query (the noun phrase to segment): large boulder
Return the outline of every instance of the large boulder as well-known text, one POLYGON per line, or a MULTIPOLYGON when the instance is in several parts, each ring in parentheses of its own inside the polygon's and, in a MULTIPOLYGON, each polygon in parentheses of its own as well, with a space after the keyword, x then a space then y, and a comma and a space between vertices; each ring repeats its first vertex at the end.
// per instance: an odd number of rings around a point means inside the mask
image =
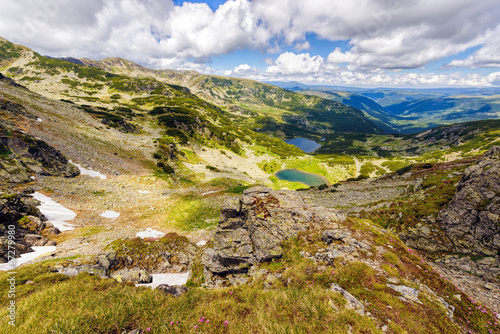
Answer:
POLYGON ((150 283, 153 281, 153 277, 145 270, 141 269, 136 269, 130 270, 126 269, 122 269, 113 273, 111 276, 113 278, 119 282, 131 282, 135 284, 150 283))
POLYGON ((298 192, 284 191, 273 191, 269 188, 263 187, 253 187, 245 191, 241 198, 231 198, 226 200, 222 208, 219 224, 214 234, 213 243, 213 248, 208 248, 203 255, 202 262, 209 273, 220 275, 231 273, 245 273, 254 264, 281 257, 283 253, 281 244, 284 240, 296 236, 299 232, 307 230, 310 224, 316 223, 331 224, 343 218, 336 210, 322 207, 316 207, 309 203, 298 192))
POLYGON ((169 233, 161 238, 156 239, 128 238, 115 240, 105 248, 104 252, 97 257, 99 265, 112 271, 123 269, 142 269, 157 273, 177 273, 187 271, 191 262, 195 255, 197 250, 196 246, 186 237, 173 233, 169 233))

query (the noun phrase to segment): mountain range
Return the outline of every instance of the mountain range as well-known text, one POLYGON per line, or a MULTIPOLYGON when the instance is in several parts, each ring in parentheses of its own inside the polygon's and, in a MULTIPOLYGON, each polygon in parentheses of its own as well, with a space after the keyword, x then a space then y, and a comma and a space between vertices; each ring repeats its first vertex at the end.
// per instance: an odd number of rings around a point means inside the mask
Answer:
MULTIPOLYGON (((9 266, 9 250, 25 256, 40 248, 51 251, 16 269, 16 306, 18 329, 23 332, 140 333, 152 332, 261 333, 499 333, 500 289, 500 204, 500 124, 497 89, 399 89, 308 86, 297 83, 269 83, 183 71, 150 69, 118 57, 99 60, 48 57, 0 38, 0 260, 9 266), (62 229, 36 197, 53 199, 73 211, 68 229, 62 229), (297 171, 299 179, 283 179, 278 172, 297 171), (301 146, 299 142, 313 143, 313 153, 301 146), (308 186, 310 176, 320 180, 320 185, 308 186), (154 290, 140 286, 153 283, 154 290), (16 230, 16 241, 8 237, 16 230)), ((9 316, 9 272, 0 273, 0 316, 9 316)), ((9 324, 2 322, 0 328, 7 331, 9 324)))

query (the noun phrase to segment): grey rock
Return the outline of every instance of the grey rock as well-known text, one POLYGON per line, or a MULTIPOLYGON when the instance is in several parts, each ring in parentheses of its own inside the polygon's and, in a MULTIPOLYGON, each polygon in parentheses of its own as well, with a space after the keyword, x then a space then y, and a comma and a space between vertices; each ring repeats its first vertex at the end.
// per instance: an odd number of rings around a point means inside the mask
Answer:
POLYGON ((485 157, 466 169, 457 189, 456 194, 447 207, 438 214, 438 221, 448 237, 453 241, 454 251, 467 254, 480 254, 493 256, 499 253, 500 249, 500 156, 500 147, 494 146, 486 153, 485 157))
POLYGON ((343 218, 336 210, 313 206, 305 201, 297 192, 275 191, 265 187, 253 187, 245 191, 241 198, 229 198, 224 202, 218 226, 213 236, 213 248, 206 249, 202 257, 202 262, 207 270, 213 274, 222 275, 229 273, 246 273, 253 264, 281 257, 283 252, 281 244, 284 240, 296 236, 299 232, 307 230, 310 223, 316 222, 331 223, 343 218))
POLYGON ((229 280, 230 284, 234 286, 238 286, 243 285, 248 283, 249 279, 250 278, 244 277, 230 277, 229 280))
POLYGON ((330 288, 332 291, 341 293, 342 295, 346 300, 347 301, 346 308, 355 310, 355 312, 361 315, 365 315, 365 308, 363 304, 352 295, 344 289, 338 285, 334 283, 333 283, 330 288))
POLYGON ((422 304, 422 303, 418 298, 419 294, 419 290, 409 287, 402 285, 385 284, 387 285, 387 286, 401 294, 403 298, 422 304))
POLYGON ((499 254, 500 248, 500 146, 494 146, 476 163, 468 167, 463 174, 461 181, 457 184, 457 190, 451 201, 435 216, 426 217, 421 223, 398 232, 398 236, 411 247, 431 252, 443 252, 493 256, 499 254))
POLYGON ((456 308, 455 307, 455 306, 449 304, 441 297, 439 297, 439 299, 444 308, 447 310, 447 315, 451 318, 449 319, 453 319, 453 315, 456 308))
POLYGON ((327 243, 328 244, 332 243, 335 240, 342 240, 350 236, 351 235, 346 232, 342 230, 341 230, 335 229, 337 230, 328 230, 324 231, 322 235, 321 240, 327 243))
POLYGON ((175 297, 178 297, 182 295, 188 291, 188 289, 186 287, 177 285, 172 285, 162 284, 155 288, 167 294, 169 294, 175 297))
POLYGON ((152 282, 153 278, 146 270, 139 269, 133 270, 126 269, 122 269, 113 273, 111 276, 116 280, 119 282, 131 282, 135 284, 150 283, 152 282))
POLYGON ((102 278, 107 277, 107 271, 103 268, 99 266, 86 265, 82 265, 80 266, 70 267, 66 267, 58 270, 58 272, 71 277, 77 275, 81 273, 87 273, 98 276, 102 278))

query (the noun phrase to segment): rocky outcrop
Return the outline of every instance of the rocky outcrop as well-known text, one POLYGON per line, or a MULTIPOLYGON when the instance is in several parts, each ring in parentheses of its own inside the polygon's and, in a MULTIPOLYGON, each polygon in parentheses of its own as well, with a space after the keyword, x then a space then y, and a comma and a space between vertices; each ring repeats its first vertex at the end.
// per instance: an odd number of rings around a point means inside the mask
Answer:
POLYGON ((31 181, 30 177, 30 173, 49 176, 56 176, 73 177, 79 175, 79 171, 77 167, 73 165, 58 151, 43 141, 35 139, 27 134, 19 134, 18 136, 0 137, 0 144, 3 149, 4 153, 0 155, 0 181, 17 183, 31 181))
POLYGON ((12 191, 0 191, 0 262, 7 262, 7 257, 9 240, 9 236, 14 237, 15 243, 16 257, 24 253, 33 251, 31 247, 34 246, 55 245, 55 242, 51 241, 46 237, 60 233, 53 225, 47 222, 36 206, 40 203, 29 195, 29 190, 25 193, 16 193, 12 191))
POLYGON ((133 270, 129 270, 123 269, 113 273, 111 276, 116 280, 119 282, 131 282, 135 284, 150 283, 153 281, 153 277, 145 270, 137 269, 133 270))
MULTIPOLYGON (((402 229, 398 230, 399 237, 412 247, 434 253, 440 252, 449 253, 459 253, 463 254, 495 256, 500 254, 500 146, 494 146, 481 158, 471 164, 463 173, 453 172, 448 175, 451 177, 463 175, 456 188, 456 192, 453 197, 438 213, 423 217, 413 226, 409 225, 402 229)), ((404 217, 401 211, 396 221, 404 217)), ((425 196, 421 200, 425 202, 425 196)))
POLYGON ((58 272, 67 276, 73 277, 78 275, 81 273, 86 273, 98 276, 102 278, 108 277, 107 276, 107 271, 103 268, 99 266, 91 265, 82 265, 78 266, 74 266, 62 268, 58 269, 58 272))
POLYGON ((120 239, 116 240, 107 246, 103 254, 100 254, 97 258, 99 265, 113 272, 123 269, 141 270, 146 270, 157 273, 177 273, 187 271, 189 266, 197 251, 196 246, 185 237, 172 233, 168 233, 164 237, 157 239, 143 239, 139 238, 127 239, 120 239))
POLYGON ((456 194, 446 207, 438 215, 437 220, 451 241, 456 252, 469 254, 496 255, 500 253, 500 146, 494 146, 486 153, 485 157, 466 169, 462 179, 458 185, 456 194))
POLYGON ((188 291, 188 289, 186 287, 177 285, 172 285, 162 284, 157 287, 157 289, 160 291, 164 292, 165 294, 169 294, 175 297, 179 297, 188 291))
POLYGON ((335 223, 344 218, 335 210, 322 207, 315 207, 305 200, 298 192, 274 191, 264 187, 255 187, 246 190, 241 198, 233 198, 227 199, 222 208, 219 224, 213 238, 213 247, 206 250, 203 256, 202 261, 207 271, 205 276, 247 272, 252 265, 258 263, 281 257, 283 252, 281 244, 284 240, 296 236, 299 232, 307 230, 310 225, 316 223, 336 227, 335 223))

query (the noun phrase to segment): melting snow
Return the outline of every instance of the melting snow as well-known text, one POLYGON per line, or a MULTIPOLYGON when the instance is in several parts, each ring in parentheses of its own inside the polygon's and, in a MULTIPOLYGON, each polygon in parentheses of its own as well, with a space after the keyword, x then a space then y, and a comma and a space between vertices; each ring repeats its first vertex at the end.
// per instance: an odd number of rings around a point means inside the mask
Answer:
POLYGON ((37 118, 37 122, 42 122, 43 120, 41 118, 37 118))
POLYGON ((151 229, 152 228, 148 228, 144 231, 141 231, 136 234, 136 236, 144 239, 145 238, 159 238, 164 236, 165 234, 163 232, 151 229))
POLYGON ((102 174, 97 171, 91 170, 92 169, 87 169, 78 164, 75 163, 71 161, 68 161, 78 167, 82 175, 88 175, 92 177, 98 177, 101 179, 105 179, 107 178, 106 175, 102 174))
POLYGON ((53 252, 56 250, 56 246, 39 246, 37 247, 35 246, 31 248, 35 251, 29 253, 21 254, 20 258, 16 258, 13 262, 11 259, 12 263, 11 267, 10 263, 6 263, 0 264, 0 271, 9 271, 19 266, 35 259, 40 256, 44 254, 53 252))
POLYGON ((105 218, 118 218, 120 215, 120 213, 115 211, 108 211, 110 210, 104 212, 99 215, 105 218))
POLYGON ((146 284, 136 284, 136 286, 141 286, 150 287, 153 289, 162 284, 175 285, 182 285, 186 284, 188 279, 189 273, 174 274, 170 273, 166 273, 162 274, 152 274, 153 279, 152 283, 146 284))
POLYGON ((206 240, 202 240, 198 242, 197 241, 196 246, 197 246, 201 247, 205 245, 206 243, 207 245, 207 241, 206 240))
POLYGON ((42 214, 47 218, 48 222, 52 224, 61 231, 74 230, 73 225, 66 222, 72 220, 76 217, 76 213, 66 208, 60 204, 56 202, 49 197, 42 194, 36 191, 32 196, 41 202, 41 205, 38 207, 42 214))
POLYGON ((149 191, 139 190, 137 191, 140 193, 145 194, 149 193, 149 191))

